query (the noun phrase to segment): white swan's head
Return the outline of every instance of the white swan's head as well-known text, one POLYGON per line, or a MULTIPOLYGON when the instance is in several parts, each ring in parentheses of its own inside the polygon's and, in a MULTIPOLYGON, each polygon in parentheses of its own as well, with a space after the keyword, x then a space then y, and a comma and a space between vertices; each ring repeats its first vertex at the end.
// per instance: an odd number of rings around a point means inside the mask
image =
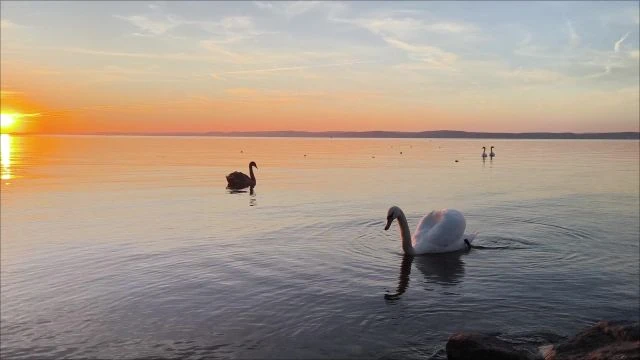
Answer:
POLYGON ((400 216, 401 212, 400 208, 396 206, 393 206, 389 208, 387 216, 387 222, 385 227, 385 231, 389 229, 394 219, 396 219, 400 216))

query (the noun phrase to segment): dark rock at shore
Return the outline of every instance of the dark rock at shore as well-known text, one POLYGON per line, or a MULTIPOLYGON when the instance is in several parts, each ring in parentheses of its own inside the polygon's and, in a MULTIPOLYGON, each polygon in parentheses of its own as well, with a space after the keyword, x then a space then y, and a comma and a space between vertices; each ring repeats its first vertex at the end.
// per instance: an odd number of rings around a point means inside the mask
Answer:
POLYGON ((540 359, 536 349, 531 349, 521 348, 514 344, 501 339, 495 336, 475 333, 458 333, 451 336, 446 344, 447 358, 451 359, 498 360, 527 360, 540 359))
POLYGON ((509 341, 500 336, 474 333, 457 333, 451 336, 446 344, 447 358, 451 360, 541 360, 602 360, 606 359, 617 360, 640 360, 640 323, 623 321, 601 321, 566 340, 544 346, 533 343, 528 344, 516 341, 509 341))
POLYGON ((559 344, 549 351, 545 358, 548 360, 575 360, 582 359, 597 360, 601 359, 640 360, 640 323, 601 321, 591 327, 584 330, 565 342, 559 344))

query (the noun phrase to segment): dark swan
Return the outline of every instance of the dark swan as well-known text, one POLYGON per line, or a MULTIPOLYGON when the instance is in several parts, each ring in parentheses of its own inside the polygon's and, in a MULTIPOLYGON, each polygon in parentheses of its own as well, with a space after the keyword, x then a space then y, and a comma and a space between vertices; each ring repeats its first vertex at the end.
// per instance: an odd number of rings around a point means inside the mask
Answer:
POLYGON ((245 174, 237 171, 233 172, 226 176, 227 181, 228 183, 227 188, 232 189, 242 189, 247 187, 251 187, 251 188, 255 187, 256 183, 256 179, 253 171, 253 167, 258 168, 255 162, 251 161, 249 167, 250 177, 245 174))

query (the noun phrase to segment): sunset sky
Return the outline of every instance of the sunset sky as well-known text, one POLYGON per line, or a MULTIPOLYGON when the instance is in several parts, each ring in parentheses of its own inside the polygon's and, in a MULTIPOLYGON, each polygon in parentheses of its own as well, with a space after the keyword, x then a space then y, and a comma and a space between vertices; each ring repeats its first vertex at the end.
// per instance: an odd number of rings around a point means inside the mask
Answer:
POLYGON ((417 131, 441 129, 514 132, 527 131, 639 131, 639 116, 639 2, 430 2, 235 2, 103 2, 1 1, 1 110, 16 121, 4 131, 46 133, 294 130, 384 130, 417 131))

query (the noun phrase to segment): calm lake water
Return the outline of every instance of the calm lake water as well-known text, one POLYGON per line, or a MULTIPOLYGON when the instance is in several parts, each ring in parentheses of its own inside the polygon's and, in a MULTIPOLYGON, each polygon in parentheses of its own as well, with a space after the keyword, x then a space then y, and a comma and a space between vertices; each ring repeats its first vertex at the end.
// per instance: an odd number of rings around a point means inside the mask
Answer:
POLYGON ((398 139, 330 139, 186 137, 2 136, 1 239, 1 359, 78 357, 249 358, 443 358, 447 337, 457 331, 485 331, 518 334, 549 332, 567 336, 600 319, 639 319, 639 141, 570 141, 398 139), (433 209, 454 208, 466 214, 468 231, 480 231, 473 250, 452 256, 417 257, 411 262, 403 260, 398 226, 383 231, 389 206, 398 204, 406 213, 412 232, 421 217, 433 209), (249 161, 258 163, 255 193, 228 193, 224 176, 235 170, 246 172, 249 161), (495 145, 496 159, 481 161, 481 147, 495 145), (386 300, 384 294, 396 292, 399 285, 406 290, 397 300, 386 300))

